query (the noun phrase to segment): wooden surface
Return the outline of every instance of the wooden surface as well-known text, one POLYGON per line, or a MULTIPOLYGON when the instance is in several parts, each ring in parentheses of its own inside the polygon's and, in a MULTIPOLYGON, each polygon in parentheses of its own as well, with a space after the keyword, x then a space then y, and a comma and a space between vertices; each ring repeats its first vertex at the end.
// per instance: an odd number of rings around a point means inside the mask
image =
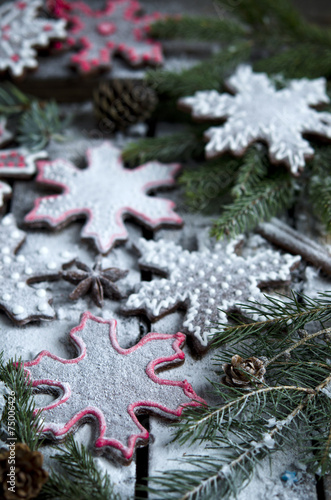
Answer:
MULTIPOLYGON (((48 349, 60 356, 68 357, 67 333, 78 323, 81 312, 87 309, 99 316, 101 311, 87 298, 69 304, 67 297, 70 289, 69 284, 56 282, 48 285, 54 296, 54 307, 58 314, 58 319, 51 323, 32 324, 22 328, 14 327, 4 314, 0 313, 0 330, 5 357, 20 355, 25 359, 31 359, 42 349, 48 349)), ((324 490, 316 484, 315 477, 305 471, 302 461, 305 457, 305 449, 285 449, 274 455, 270 465, 266 460, 254 476, 252 483, 241 492, 239 500, 331 500, 330 478, 324 480, 324 490), (300 470, 303 478, 300 487, 287 487, 280 479, 281 474, 290 467, 300 470)), ((192 453, 191 449, 171 444, 171 425, 153 417, 143 417, 143 423, 149 427, 152 437, 148 447, 139 449, 135 459, 126 467, 105 458, 96 459, 102 469, 107 470, 122 498, 134 498, 135 490, 145 476, 173 466, 168 460, 192 453)), ((53 57, 41 56, 39 69, 19 84, 24 90, 45 98, 53 97, 67 102, 87 100, 91 97, 92 90, 100 78, 141 78, 144 72, 131 70, 122 60, 117 59, 111 71, 101 76, 87 79, 82 78, 64 64, 67 55, 53 57)), ((120 147, 140 136, 144 136, 146 129, 139 127, 125 135, 121 134, 110 136, 100 129, 95 121, 90 103, 64 105, 65 110, 73 111, 76 117, 71 128, 65 131, 66 141, 60 144, 52 143, 47 150, 52 160, 59 156, 73 160, 81 158, 89 145, 98 143, 104 139, 111 139, 120 147)), ((125 348, 137 342, 142 334, 151 331, 174 333, 182 328, 183 312, 176 312, 153 324, 144 317, 128 318, 121 316, 118 303, 107 301, 102 313, 104 317, 115 317, 119 323, 119 342, 125 348)), ((208 245, 208 229, 212 218, 193 215, 185 210, 182 199, 182 192, 177 188, 173 192, 164 194, 178 202, 180 215, 186 220, 182 230, 162 230, 150 236, 172 239, 189 249, 198 249, 208 245)), ((82 225, 78 221, 59 233, 50 233, 46 231, 28 231, 27 245, 37 247, 44 243, 55 248, 73 249, 84 262, 93 263, 96 253, 91 244, 80 242, 79 235, 82 225)), ((208 399, 206 378, 217 380, 218 376, 213 369, 211 353, 199 359, 185 346, 186 360, 175 376, 194 381, 194 387, 198 394, 208 399)), ((148 234, 139 226, 131 221, 127 223, 131 241, 126 245, 115 249, 109 256, 109 264, 131 270, 126 282, 128 290, 143 279, 132 246, 140 236, 148 234)), ((147 12, 158 10, 175 14, 218 15, 212 2, 203 2, 199 0, 174 0, 163 2, 156 0, 143 0, 147 12)), ((195 47, 169 43, 166 47, 166 68, 187 67, 211 52, 214 47, 203 44, 195 47)), ((41 192, 32 181, 14 182, 14 193, 11 209, 22 227, 24 215, 32 208, 33 201, 41 192)), ((331 14, 331 6, 329 1, 312 2, 308 0, 295 1, 309 18, 318 21, 325 21, 331 14)), ((92 438, 92 425, 85 425, 77 434, 77 439, 90 446, 92 438)), ((157 123, 156 134, 169 133, 172 129, 169 123, 157 123)), ((103 0, 96 0, 91 3, 96 7, 103 5, 103 0)), ((205 454, 206 450, 196 447, 195 453, 205 454)), ((52 451, 45 449, 46 457, 52 451)))

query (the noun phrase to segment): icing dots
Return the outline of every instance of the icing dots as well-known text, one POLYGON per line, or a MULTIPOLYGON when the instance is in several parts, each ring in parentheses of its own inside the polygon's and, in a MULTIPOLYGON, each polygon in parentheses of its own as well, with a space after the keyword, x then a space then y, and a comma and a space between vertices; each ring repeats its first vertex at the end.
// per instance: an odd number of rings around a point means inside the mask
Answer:
POLYGON ((140 265, 145 269, 167 274, 167 279, 142 282, 137 293, 132 294, 128 299, 123 311, 127 313, 133 313, 143 310, 153 321, 173 311, 175 307, 184 307, 187 311, 184 323, 184 332, 192 336, 197 351, 204 351, 208 346, 211 329, 206 327, 212 325, 217 329, 217 323, 227 321, 224 311, 230 311, 234 308, 240 308, 237 303, 244 304, 253 298, 262 303, 265 299, 259 287, 261 283, 271 285, 280 281, 286 282, 290 281, 290 271, 299 262, 300 258, 270 250, 259 251, 252 257, 244 258, 236 254, 233 242, 229 243, 217 244, 213 251, 195 252, 191 253, 172 242, 163 240, 155 241, 147 241, 141 238, 139 246, 141 252, 140 265), (162 264, 156 264, 154 258, 157 253, 162 264), (264 267, 260 266, 261 261, 265 263, 264 267))

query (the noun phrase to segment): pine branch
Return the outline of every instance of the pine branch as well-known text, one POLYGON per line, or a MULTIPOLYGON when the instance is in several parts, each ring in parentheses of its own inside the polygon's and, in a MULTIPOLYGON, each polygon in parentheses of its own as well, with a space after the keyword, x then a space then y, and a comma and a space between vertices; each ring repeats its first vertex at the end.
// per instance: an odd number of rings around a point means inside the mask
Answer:
POLYGON ((289 47, 285 50, 281 49, 278 53, 269 57, 258 60, 253 65, 254 70, 258 72, 265 72, 270 75, 280 73, 287 78, 317 78, 323 75, 327 78, 331 77, 331 47, 322 46, 317 44, 304 42, 302 42, 289 47), (308 59, 306 54, 309 53, 310 57, 308 59))
POLYGON ((115 492, 108 475, 99 471, 95 464, 92 456, 83 445, 78 445, 70 435, 65 444, 65 448, 58 448, 59 453, 51 457, 60 465, 60 472, 52 471, 48 481, 43 488, 38 500, 49 500, 53 499, 70 500, 74 499, 87 500, 120 500, 120 498, 115 492))
POLYGON ((232 204, 225 206, 223 214, 219 219, 215 221, 210 235, 220 238, 224 235, 233 236, 237 235, 244 231, 252 229, 262 220, 267 220, 276 215, 282 210, 292 205, 294 196, 294 185, 293 181, 288 174, 272 176, 268 180, 264 180, 254 185, 247 194, 237 198, 232 204))
POLYGON ((316 176, 312 176, 310 183, 310 197, 313 207, 314 211, 320 218, 325 225, 327 231, 331 231, 331 176, 322 176, 324 177, 316 176))
POLYGON ((51 139, 59 140, 63 140, 62 132, 68 125, 70 121, 69 117, 64 120, 61 119, 59 110, 57 105, 53 100, 44 104, 34 101, 28 111, 22 115, 19 126, 18 133, 18 140, 21 145, 33 151, 40 150, 44 148, 51 139))
POLYGON ((236 199, 250 192, 251 188, 253 188, 263 179, 267 176, 269 164, 268 158, 265 150, 261 150, 259 146, 252 146, 246 153, 239 169, 235 185, 232 190, 232 194, 236 199))
POLYGON ((246 30, 238 23, 230 19, 222 19, 206 17, 206 18, 186 16, 171 17, 158 21, 151 26, 150 33, 152 37, 157 37, 163 39, 180 39, 208 41, 235 41, 246 34, 246 30))
POLYGON ((156 90, 160 94, 165 94, 176 98, 187 95, 192 95, 196 90, 219 89, 222 82, 225 78, 229 76, 239 63, 245 61, 249 58, 251 49, 251 44, 247 42, 243 42, 228 47, 206 61, 199 64, 190 69, 186 70, 181 73, 161 70, 149 71, 146 76, 146 82, 156 90))
POLYGON ((214 213, 219 210, 220 197, 226 194, 233 183, 239 163, 238 159, 225 156, 221 158, 201 164, 195 169, 189 166, 179 178, 179 183, 185 188, 185 199, 187 208, 192 211, 197 211, 207 213, 214 213))
POLYGON ((137 142, 130 143, 123 151, 122 156, 123 160, 131 165, 140 165, 149 161, 158 160, 162 162, 183 161, 197 157, 201 157, 203 153, 204 147, 202 140, 203 129, 199 128, 188 131, 155 138, 150 138, 142 139, 137 142))
MULTIPOLYGON (((40 434, 43 425, 43 421, 40 412, 35 413, 36 409, 33 394, 33 387, 27 380, 22 361, 20 358, 18 361, 11 359, 5 365, 1 357, 0 364, 0 380, 3 381, 7 388, 14 393, 15 403, 15 426, 14 431, 17 442, 26 443, 29 447, 33 451, 38 449, 43 442, 40 438, 40 434)), ((6 403, 5 409, 1 419, 6 428, 8 420, 8 411, 10 399, 9 395, 5 395, 6 403)))
MULTIPOLYGON (((260 322, 254 322, 250 343, 237 348, 240 355, 253 355, 274 354, 265 363, 267 382, 257 385, 252 384, 243 391, 236 388, 214 383, 215 395, 221 399, 220 406, 185 409, 181 420, 177 425, 175 439, 180 443, 211 443, 205 450, 208 456, 187 456, 179 462, 185 465, 185 475, 174 469, 150 479, 150 490, 158 498, 193 500, 215 498, 227 498, 232 494, 236 494, 250 478, 259 462, 284 444, 291 446, 301 440, 307 449, 306 442, 317 437, 310 446, 310 466, 321 474, 329 473, 331 467, 330 454, 331 400, 329 390, 331 379, 331 368, 329 361, 331 354, 331 327, 310 333, 294 330, 294 325, 290 324, 291 336, 284 324, 284 310, 289 306, 285 302, 280 312, 277 301, 269 307, 269 316, 274 316, 274 323, 279 319, 277 343, 273 324, 265 322, 262 336, 260 322)), ((305 320, 318 319, 322 324, 331 314, 331 292, 324 295, 323 301, 328 304, 328 312, 322 307, 319 313, 310 311, 305 320)), ((216 364, 220 369, 225 359, 228 363, 230 352, 221 350, 215 360, 216 364)), ((312 299, 307 299, 309 310, 313 303, 312 299)), ((254 311, 260 306, 255 303, 254 311)))
POLYGON ((22 92, 15 86, 9 82, 5 82, 0 85, 0 113, 2 114, 11 115, 23 112, 29 108, 31 104, 31 98, 30 98, 22 92))
MULTIPOLYGON (((279 0, 278 2, 274 2, 271 0, 241 0, 236 6, 234 13, 240 20, 254 29, 266 31, 270 33, 271 29, 279 31, 281 33, 301 33, 306 25, 299 13, 288 0, 279 0)), ((229 4, 228 0, 216 0, 219 4, 224 6, 225 10, 229 8, 229 4)))
POLYGON ((306 324, 315 321, 320 321, 322 325, 331 319, 331 292, 319 293, 318 297, 313 299, 303 294, 297 297, 293 294, 285 299, 281 296, 277 297, 266 296, 267 301, 263 305, 250 302, 247 304, 240 304, 240 309, 244 311, 245 316, 250 317, 258 317, 259 321, 251 321, 243 320, 238 322, 238 319, 230 315, 238 323, 233 325, 227 323, 219 325, 219 331, 213 336, 213 346, 218 347, 224 344, 232 345, 233 346, 245 340, 252 335, 264 335, 267 330, 269 336, 280 334, 286 329, 289 335, 296 331, 304 328, 306 324))

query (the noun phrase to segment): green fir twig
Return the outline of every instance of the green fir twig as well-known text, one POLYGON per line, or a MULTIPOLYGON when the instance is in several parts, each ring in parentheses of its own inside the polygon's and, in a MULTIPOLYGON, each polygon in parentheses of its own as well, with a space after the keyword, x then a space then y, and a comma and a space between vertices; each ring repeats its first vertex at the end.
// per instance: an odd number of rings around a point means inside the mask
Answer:
POLYGON ((50 457, 59 465, 59 470, 52 470, 48 481, 44 486, 37 500, 56 500, 54 499, 69 500, 75 499, 84 500, 120 500, 119 495, 115 493, 114 488, 107 473, 103 473, 97 468, 92 456, 84 446, 77 444, 73 437, 69 436, 66 441, 64 447, 58 447, 58 453, 50 457))
POLYGON ((269 219, 293 204, 295 190, 293 181, 288 173, 283 175, 276 175, 257 183, 245 194, 238 198, 231 204, 224 206, 223 213, 214 223, 211 231, 211 235, 219 238, 224 235, 231 236, 235 236, 245 231, 253 228, 261 221, 269 219))
MULTIPOLYGON (((0 379, 13 394, 15 409, 15 424, 14 431, 17 442, 24 443, 28 445, 31 450, 38 450, 43 441, 39 436, 43 426, 43 420, 41 416, 41 412, 36 412, 36 408, 33 395, 33 389, 32 385, 27 379, 23 363, 21 359, 15 360, 11 359, 5 364, 1 356, 0 363, 0 379)), ((2 423, 6 429, 8 420, 9 395, 5 395, 6 405, 1 420, 2 423)))
POLYGON ((196 17, 184 15, 183 16, 171 17, 158 21, 151 26, 150 35, 156 37, 163 39, 179 39, 209 41, 232 41, 238 37, 243 37, 246 33, 246 29, 240 24, 230 19, 223 19, 207 17, 196 17))
POLYGON ((223 345, 222 350, 217 350, 214 368, 222 374, 222 365, 229 362, 234 353, 232 348, 236 345, 236 353, 245 358, 253 356, 263 359, 266 370, 265 381, 256 383, 253 376, 250 385, 243 391, 238 388, 225 386, 221 382, 213 384, 215 396, 219 398, 220 404, 212 407, 202 406, 184 410, 182 420, 177 424, 174 439, 181 444, 198 444, 204 447, 203 456, 187 455, 179 461, 185 468, 185 475, 181 470, 171 469, 149 479, 149 490, 155 498, 191 500, 226 498, 236 494, 250 479, 263 458, 269 456, 283 445, 294 447, 299 443, 310 452, 305 459, 311 471, 323 475, 331 471, 331 441, 330 437, 331 417, 331 400, 329 390, 331 383, 331 328, 324 328, 308 333, 303 328, 312 321, 327 322, 331 317, 331 291, 314 300, 302 296, 299 301, 294 295, 281 305, 281 299, 270 300, 264 313, 260 304, 252 303, 247 307, 247 312, 264 314, 266 318, 248 323, 241 320, 238 325, 222 325, 221 332, 215 336, 217 346, 223 345), (235 338, 230 347, 225 347, 223 343, 231 339, 231 332, 235 338), (249 336, 250 342, 243 342, 249 336), (227 335, 222 334, 227 327, 227 335))

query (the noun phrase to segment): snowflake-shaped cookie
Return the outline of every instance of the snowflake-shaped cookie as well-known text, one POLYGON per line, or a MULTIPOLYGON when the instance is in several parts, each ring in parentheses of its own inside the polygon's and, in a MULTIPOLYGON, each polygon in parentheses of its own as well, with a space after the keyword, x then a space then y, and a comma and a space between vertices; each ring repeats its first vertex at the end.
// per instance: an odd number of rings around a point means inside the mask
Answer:
POLYGON ((1 117, 3 118, 0 118, 0 145, 1 147, 5 144, 12 139, 13 134, 6 128, 7 126, 7 120, 5 117, 1 117))
POLYGON ((79 352, 75 359, 62 359, 43 350, 36 359, 25 364, 34 387, 45 393, 50 387, 58 389, 59 397, 55 401, 43 408, 44 425, 43 432, 49 433, 56 439, 63 438, 78 427, 89 420, 95 420, 98 425, 97 437, 95 447, 104 451, 119 450, 124 458, 130 460, 133 455, 136 445, 148 439, 150 433, 138 422, 137 413, 146 412, 168 417, 180 416, 185 405, 196 406, 204 401, 197 396, 190 384, 186 381, 175 381, 162 378, 155 373, 163 367, 175 366, 186 357, 181 349, 186 337, 181 332, 173 335, 149 333, 139 343, 128 349, 121 348, 117 340, 115 320, 104 320, 85 312, 79 325, 70 332, 70 339, 79 352))
POLYGON ((158 64, 162 62, 162 51, 159 43, 146 38, 146 33, 151 23, 161 17, 157 12, 152 15, 138 17, 137 14, 140 9, 139 3, 135 0, 107 0, 104 11, 95 11, 83 2, 67 2, 63 0, 54 0, 54 11, 57 16, 66 19, 71 25, 69 37, 66 44, 80 51, 71 57, 71 64, 85 74, 100 69, 110 69, 112 57, 116 52, 126 59, 131 65, 136 66, 146 63, 153 64, 158 64))
POLYGON ((151 162, 132 170, 123 167, 119 150, 113 147, 109 142, 105 141, 100 146, 91 148, 87 151, 88 165, 87 169, 78 169, 71 163, 63 159, 59 159, 52 162, 39 162, 38 166, 39 170, 37 181, 43 184, 63 188, 63 194, 44 197, 36 200, 34 209, 26 216, 25 221, 34 225, 46 225, 53 229, 58 229, 68 224, 72 220, 82 216, 86 217, 88 221, 82 231, 82 237, 93 239, 99 251, 105 254, 118 242, 126 241, 128 236, 122 220, 127 215, 133 216, 151 229, 155 229, 165 224, 178 225, 182 224, 182 219, 172 210, 174 203, 168 200, 146 196, 151 191, 157 188, 174 184, 174 177, 180 166, 176 164, 166 165, 156 162, 151 162))
POLYGON ((141 282, 138 293, 131 295, 123 309, 126 313, 146 312, 150 319, 155 320, 176 309, 180 306, 184 306, 188 310, 183 324, 185 332, 191 335, 197 350, 204 351, 208 345, 209 334, 217 330, 215 322, 227 323, 227 318, 225 312, 240 308, 237 304, 245 304, 249 300, 265 301, 260 287, 284 283, 290 281, 290 270, 300 261, 300 257, 284 254, 271 250, 258 251, 254 257, 244 258, 235 253, 235 241, 228 244, 216 244, 213 251, 207 250, 200 252, 190 252, 170 241, 160 240, 156 242, 141 239, 139 245, 142 256, 139 261, 141 267, 166 275, 167 279, 155 279, 150 282, 141 282))
MULTIPOLYGON (((0 177, 22 179, 28 178, 36 172, 36 167, 35 162, 39 159, 46 157, 48 155, 44 150, 36 153, 29 153, 25 148, 20 148, 18 149, 14 149, 0 150, 0 177)), ((0 208, 4 206, 5 201, 11 196, 12 191, 9 185, 0 181, 0 208)))
POLYGON ((22 75, 25 69, 37 67, 36 52, 33 47, 46 47, 52 39, 63 39, 66 35, 65 26, 66 22, 63 20, 55 20, 38 18, 38 10, 45 5, 43 0, 28 0, 22 1, 18 0, 13 2, 7 2, 0 6, 0 70, 9 69, 13 75, 18 77, 22 75))
POLYGON ((193 117, 199 120, 206 119, 227 119, 224 125, 209 128, 205 135, 208 142, 206 149, 207 158, 213 158, 229 150, 240 157, 251 143, 258 140, 264 141, 268 144, 270 159, 276 163, 283 162, 290 168, 292 174, 296 175, 304 168, 306 159, 313 156, 314 150, 302 136, 304 134, 317 134, 331 139, 331 114, 327 112, 318 112, 310 107, 330 102, 326 92, 326 80, 322 78, 311 80, 303 79, 290 81, 287 87, 281 90, 276 90, 275 86, 265 73, 255 74, 249 66, 241 65, 227 82, 228 88, 237 95, 221 94, 214 90, 197 92, 194 97, 186 97, 179 100, 179 105, 185 109, 192 110, 193 117))
POLYGON ((45 289, 32 287, 31 284, 53 278, 61 267, 64 262, 68 261, 68 254, 56 255, 46 246, 40 247, 33 252, 27 252, 19 250, 24 242, 26 234, 17 228, 13 214, 9 214, 2 219, 0 226, 0 308, 17 324, 21 325, 36 320, 50 320, 55 318, 55 312, 49 303, 50 299, 45 289))

